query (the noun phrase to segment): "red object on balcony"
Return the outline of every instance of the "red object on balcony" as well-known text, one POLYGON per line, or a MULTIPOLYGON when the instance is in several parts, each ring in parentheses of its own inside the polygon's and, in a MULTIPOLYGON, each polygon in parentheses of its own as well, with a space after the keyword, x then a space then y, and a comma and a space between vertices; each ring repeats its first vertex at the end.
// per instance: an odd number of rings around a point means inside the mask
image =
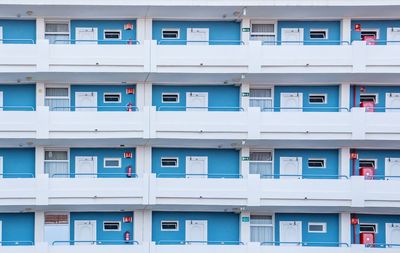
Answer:
POLYGON ((124 158, 132 158, 132 152, 124 152, 124 158))
POLYGON ((360 244, 374 244, 375 242, 375 233, 371 232, 362 232, 364 233, 360 233, 360 244))
POLYGON ((351 218, 351 224, 353 225, 357 225, 359 223, 359 219, 357 218, 351 218))
POLYGON ((123 222, 126 223, 132 223, 133 219, 131 216, 126 216, 124 217, 123 218, 123 222))
POLYGON ((362 40, 367 42, 365 43, 368 45, 376 45, 376 36, 372 35, 364 35, 366 36, 362 36, 362 40))
POLYGON ((361 24, 355 24, 355 31, 360 32, 361 30, 361 24))
POLYGON ((366 108, 366 112, 374 112, 375 103, 372 101, 365 101, 360 103, 360 107, 364 107, 366 108))
POLYGON ((376 170, 372 167, 361 167, 359 170, 359 172, 360 176, 364 176, 367 179, 373 179, 375 171, 376 170))
POLYGON ((128 88, 126 88, 126 94, 134 94, 135 91, 134 88, 130 87, 128 88))

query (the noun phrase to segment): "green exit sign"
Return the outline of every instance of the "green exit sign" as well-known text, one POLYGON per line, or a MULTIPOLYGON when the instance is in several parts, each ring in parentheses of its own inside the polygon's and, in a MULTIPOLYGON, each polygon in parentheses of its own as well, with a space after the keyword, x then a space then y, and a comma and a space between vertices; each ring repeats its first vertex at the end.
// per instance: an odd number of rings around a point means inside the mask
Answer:
POLYGON ((250 28, 242 28, 242 32, 250 32, 250 28))
POLYGON ((245 156, 247 157, 242 157, 242 161, 249 161, 249 157, 245 156))
POLYGON ((250 217, 246 216, 245 216, 243 217, 242 218, 242 222, 249 222, 250 221, 250 217))
POLYGON ((242 92, 242 97, 249 97, 250 95, 250 93, 248 92, 242 92))

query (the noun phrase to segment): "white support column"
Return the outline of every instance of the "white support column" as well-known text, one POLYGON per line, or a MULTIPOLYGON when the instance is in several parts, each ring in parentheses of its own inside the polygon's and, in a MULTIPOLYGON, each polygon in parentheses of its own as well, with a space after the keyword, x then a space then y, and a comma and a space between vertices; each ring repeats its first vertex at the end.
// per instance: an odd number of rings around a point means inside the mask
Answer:
POLYGON ((152 150, 151 146, 137 146, 136 149, 136 172, 138 176, 140 176, 144 174, 148 174, 147 175, 151 174, 152 168, 152 150))
POLYGON ((35 213, 34 232, 34 236, 35 244, 42 243, 44 242, 44 232, 45 216, 43 211, 36 211, 35 213))
POLYGON ((240 241, 246 244, 246 243, 250 242, 250 212, 246 211, 244 211, 240 213, 240 241))
POLYGON ((245 178, 247 178, 249 174, 249 164, 250 148, 248 147, 242 147, 242 148, 240 151, 240 174, 245 178))
POLYGON ((250 27, 251 23, 249 18, 243 18, 241 22, 241 41, 243 41, 247 45, 250 40, 250 27))
POLYGON ((246 111, 248 110, 249 106, 249 99, 250 87, 249 83, 242 83, 240 87, 240 101, 241 105, 240 106, 246 111))
POLYGON ((39 176, 44 175, 44 155, 45 157, 44 147, 42 146, 36 146, 35 149, 35 176, 37 177, 41 177, 39 176))
POLYGON ((144 86, 145 91, 144 94, 144 105, 147 106, 152 106, 152 83, 145 83, 144 86))
POLYGON ((136 92, 135 90, 136 98, 136 105, 139 109, 139 110, 143 108, 144 105, 145 107, 145 83, 137 83, 136 86, 136 92))
POLYGON ((343 41, 347 41, 351 42, 351 19, 349 18, 345 18, 341 20, 341 40, 343 41))
POLYGON ((151 230, 152 226, 152 211, 150 210, 138 210, 134 211, 134 240, 144 244, 152 241, 152 234, 151 230))
POLYGON ((346 147, 340 149, 339 160, 340 158, 339 170, 339 174, 345 176, 350 177, 350 148, 346 147))
POLYGON ((150 18, 141 18, 137 19, 136 23, 137 29, 136 27, 137 33, 137 40, 141 43, 143 43, 145 39, 146 40, 152 40, 152 19, 150 18))
POLYGON ((351 221, 351 214, 348 212, 344 212, 339 214, 339 234, 340 242, 343 243, 351 244, 351 225, 350 227, 351 221))
POLYGON ((45 84, 43 83, 36 83, 36 106, 44 106, 45 96, 45 84))
POLYGON ((339 99, 340 107, 350 108, 350 87, 351 87, 350 83, 342 83, 341 85, 340 83, 340 88, 339 99))
POLYGON ((45 38, 45 22, 44 18, 40 17, 37 17, 36 22, 36 40, 44 40, 45 38))

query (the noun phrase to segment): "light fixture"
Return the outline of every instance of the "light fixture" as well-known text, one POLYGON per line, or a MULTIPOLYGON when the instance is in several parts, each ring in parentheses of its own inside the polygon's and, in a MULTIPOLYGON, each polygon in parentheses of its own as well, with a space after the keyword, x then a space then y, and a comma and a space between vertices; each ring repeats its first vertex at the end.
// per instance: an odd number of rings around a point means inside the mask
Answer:
POLYGON ((242 15, 245 16, 247 15, 247 9, 245 6, 242 11, 242 15))
POLYGON ((33 11, 29 10, 25 12, 27 13, 26 14, 29 16, 31 16, 33 13, 33 11))

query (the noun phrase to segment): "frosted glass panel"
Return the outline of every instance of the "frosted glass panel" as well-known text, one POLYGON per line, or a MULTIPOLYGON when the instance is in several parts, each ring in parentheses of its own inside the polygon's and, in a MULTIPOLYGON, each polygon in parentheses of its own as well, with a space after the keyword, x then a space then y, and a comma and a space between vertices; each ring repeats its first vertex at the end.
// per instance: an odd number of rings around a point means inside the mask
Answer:
POLYGON ((68 111, 70 110, 69 105, 69 99, 45 99, 45 105, 48 106, 50 111, 68 111))
MULTIPOLYGON (((68 166, 68 162, 46 162, 45 160, 45 165, 44 172, 47 174, 49 174, 49 177, 53 177, 55 173, 56 174, 68 174, 69 172, 68 166)), ((68 175, 56 175, 56 177, 68 177, 68 175)))

